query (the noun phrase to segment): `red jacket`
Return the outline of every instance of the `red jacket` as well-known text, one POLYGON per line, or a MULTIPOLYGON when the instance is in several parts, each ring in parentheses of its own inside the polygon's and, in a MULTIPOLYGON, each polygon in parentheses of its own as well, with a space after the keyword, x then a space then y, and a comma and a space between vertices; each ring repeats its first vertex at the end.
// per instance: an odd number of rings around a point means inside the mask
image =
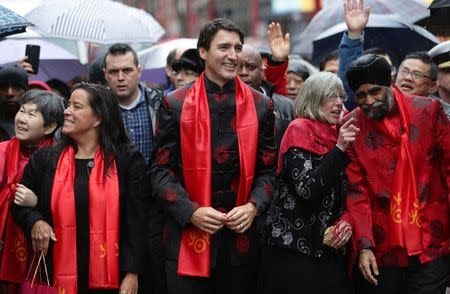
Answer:
MULTIPOLYGON (((387 231, 390 214, 390 202, 394 173, 399 152, 399 142, 391 141, 380 133, 376 127, 377 121, 368 118, 359 107, 344 118, 356 117, 356 126, 361 129, 356 140, 347 150, 351 161, 346 171, 349 179, 349 185, 347 199, 347 207, 348 211, 355 221, 353 235, 355 251, 354 258, 361 249, 372 247, 379 266, 390 266, 403 267, 408 265, 408 257, 404 249, 399 247, 390 247, 387 243, 387 231)), ((410 121, 410 134, 409 138, 411 154, 415 172, 420 209, 420 225, 423 252, 419 256, 421 262, 426 263, 448 253, 449 245, 450 153, 450 123, 442 110, 438 101, 423 97, 413 97, 405 94, 404 98, 410 121)))
POLYGON ((285 96, 287 95, 286 87, 287 83, 286 78, 286 73, 288 66, 288 59, 281 64, 279 65, 273 65, 267 64, 267 68, 266 68, 264 73, 265 73, 266 80, 275 85, 274 93, 276 93, 285 96))

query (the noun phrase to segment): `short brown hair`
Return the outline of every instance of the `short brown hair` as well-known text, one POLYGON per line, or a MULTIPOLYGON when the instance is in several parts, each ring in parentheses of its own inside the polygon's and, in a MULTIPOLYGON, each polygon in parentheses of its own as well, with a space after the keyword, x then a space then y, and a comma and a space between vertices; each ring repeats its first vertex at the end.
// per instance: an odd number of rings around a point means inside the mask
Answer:
POLYGON ((219 30, 223 30, 238 33, 241 43, 244 44, 244 34, 240 28, 233 22, 228 19, 218 18, 209 22, 202 27, 199 34, 197 45, 197 49, 204 48, 209 51, 212 40, 216 34, 219 30))

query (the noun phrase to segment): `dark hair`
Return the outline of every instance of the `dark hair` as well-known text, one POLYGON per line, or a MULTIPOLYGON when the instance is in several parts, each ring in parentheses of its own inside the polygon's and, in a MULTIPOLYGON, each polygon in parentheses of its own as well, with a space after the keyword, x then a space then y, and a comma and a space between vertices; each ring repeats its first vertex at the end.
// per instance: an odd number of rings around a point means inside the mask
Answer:
POLYGON ((185 70, 191 70, 195 72, 200 75, 203 71, 204 69, 202 63, 202 62, 197 49, 191 48, 192 49, 187 49, 180 57, 179 59, 175 61, 172 65, 172 69, 176 72, 177 72, 184 69, 185 70))
POLYGON ((54 78, 47 81, 46 82, 49 87, 53 89, 55 89, 60 93, 62 97, 68 99, 70 95, 70 87, 63 81, 59 79, 54 78))
POLYGON ((309 78, 310 74, 308 69, 305 65, 298 61, 294 60, 289 60, 288 66, 287 73, 293 73, 299 76, 305 81, 309 78))
POLYGON ((132 54, 134 59, 134 63, 137 67, 139 64, 138 57, 136 52, 132 47, 127 44, 123 43, 115 43, 109 47, 104 57, 103 63, 106 68, 107 62, 106 64, 106 59, 108 55, 116 56, 119 55, 124 55, 131 51, 132 54))
POLYGON ((384 49, 377 47, 371 47, 373 48, 369 48, 363 51, 363 55, 366 54, 385 55, 389 56, 389 54, 384 49))
POLYGON ((66 106, 66 102, 64 98, 57 95, 51 92, 46 91, 42 90, 30 90, 25 93, 21 98, 19 102, 21 106, 22 105, 27 103, 31 103, 36 104, 36 110, 41 112, 44 122, 44 126, 48 126, 52 123, 56 123, 56 127, 55 130, 62 126, 64 119, 64 111, 66 106))
POLYGON ((337 60, 339 58, 338 54, 338 50, 333 50, 335 51, 332 51, 325 56, 320 63, 319 66, 320 71, 323 71, 325 67, 325 66, 329 61, 333 60, 337 60))
POLYGON ((28 90, 29 86, 28 87, 29 80, 27 72, 21 67, 16 65, 8 65, 1 68, 0 69, 0 84, 5 85, 13 85, 17 86, 26 91, 28 90))
POLYGON ((209 51, 212 40, 216 34, 219 30, 223 30, 238 33, 241 43, 244 44, 244 34, 240 28, 233 22, 229 19, 217 18, 207 23, 201 28, 198 39, 197 45, 197 49, 204 48, 209 51))
POLYGON ((410 59, 417 59, 426 64, 430 66, 430 70, 428 74, 430 78, 434 81, 437 79, 438 70, 437 66, 432 60, 429 54, 425 51, 417 51, 406 55, 402 62, 402 64, 405 60, 410 59))
POLYGON ((176 60, 176 58, 177 48, 173 49, 172 49, 167 56, 166 60, 166 64, 170 66, 172 66, 172 65, 176 60))
MULTIPOLYGON (((89 104, 93 112, 101 121, 99 128, 99 143, 104 153, 105 169, 105 175, 107 174, 109 169, 112 165, 120 149, 130 142, 125 129, 117 100, 112 93, 107 87, 100 85, 82 82, 73 86, 73 90, 82 90, 88 92, 89 104)), ((63 134, 61 143, 59 144, 60 152, 69 144, 73 144, 70 138, 69 138, 63 134)))
POLYGON ((105 75, 103 70, 105 66, 104 63, 104 56, 101 55, 96 57, 94 61, 88 66, 88 82, 91 83, 104 85, 108 84, 105 78, 105 75))

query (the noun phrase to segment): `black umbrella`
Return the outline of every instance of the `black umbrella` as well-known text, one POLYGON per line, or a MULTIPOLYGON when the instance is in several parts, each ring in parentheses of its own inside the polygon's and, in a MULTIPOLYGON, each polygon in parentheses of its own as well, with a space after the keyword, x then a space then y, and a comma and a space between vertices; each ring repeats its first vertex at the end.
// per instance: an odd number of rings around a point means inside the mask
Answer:
MULTIPOLYGON (((389 54, 394 64, 398 65, 407 54, 416 51, 428 50, 435 46, 438 42, 435 36, 423 28, 415 25, 409 24, 401 20, 398 15, 371 14, 368 23, 364 32, 364 48, 366 49, 375 47, 383 49, 389 54)), ((317 64, 331 51, 338 48, 343 32, 347 30, 346 22, 335 25, 317 37, 313 43, 313 62, 317 64)))
POLYGON ((427 22, 426 27, 428 30, 437 35, 446 36, 450 36, 450 0, 434 0, 429 7, 430 12, 430 16, 427 22))
POLYGON ((0 38, 19 33, 25 32, 27 26, 32 26, 33 24, 14 12, 5 7, 0 5, 0 38))

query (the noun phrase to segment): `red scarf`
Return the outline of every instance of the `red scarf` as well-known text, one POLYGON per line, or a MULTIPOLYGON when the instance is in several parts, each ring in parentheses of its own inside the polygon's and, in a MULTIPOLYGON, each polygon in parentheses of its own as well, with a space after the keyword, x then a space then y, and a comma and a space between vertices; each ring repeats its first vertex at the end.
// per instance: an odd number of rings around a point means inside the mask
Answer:
MULTIPOLYGON (((119 260, 118 256, 119 232, 119 185, 116 164, 114 163, 110 169, 106 178, 104 174, 104 156, 99 147, 94 157, 94 163, 89 180, 89 215, 90 237, 89 272, 89 288, 119 288, 119 260)), ((76 234, 76 215, 74 190, 75 176, 75 153, 73 147, 69 146, 61 153, 55 173, 51 197, 51 212, 55 233, 57 240, 54 244, 53 250, 54 278, 55 285, 58 289, 58 293, 77 294, 77 257, 76 234)))
POLYGON ((306 118, 297 118, 290 123, 283 137, 280 147, 277 172, 280 173, 282 166, 282 157, 284 153, 288 151, 289 148, 293 147, 297 147, 312 153, 322 155, 327 153, 336 145, 338 137, 338 132, 334 126, 330 126, 328 123, 306 118))
MULTIPOLYGON (((21 181, 24 169, 30 158, 32 152, 25 154, 21 151, 21 142, 14 137, 6 144, 5 153, 1 155, 5 157, 5 164, 3 168, 2 178, 0 192, 0 236, 4 237, 4 242, 1 257, 0 280, 15 282, 17 283, 22 282, 25 277, 27 265, 27 246, 23 232, 14 222, 9 212, 10 207, 14 199, 16 190, 16 185, 21 181)), ((37 150, 49 145, 53 142, 51 138, 46 138, 38 145, 37 150)))
POLYGON ((391 247, 399 246, 406 249, 409 256, 421 254, 423 250, 422 246, 419 211, 419 205, 416 180, 411 153, 409 139, 409 119, 407 107, 404 100, 404 94, 395 86, 392 87, 393 94, 399 114, 400 126, 398 124, 398 116, 386 117, 379 123, 375 125, 386 136, 392 140, 400 143, 400 148, 393 181, 389 223, 389 236, 388 241, 391 247), (404 132, 400 134, 399 126, 404 132))
MULTIPOLYGON (((186 95, 182 109, 180 126, 181 140, 181 150, 184 182, 185 188, 190 197, 191 201, 195 202, 201 207, 207 207, 211 205, 211 180, 212 168, 210 115, 203 73, 193 85, 186 95)), ((258 120, 253 97, 250 89, 236 77, 235 81, 236 87, 236 125, 238 141, 240 165, 240 177, 236 205, 239 206, 247 203, 249 193, 253 182, 258 140, 258 120)), ((188 225, 183 229, 178 264, 178 274, 184 276, 190 276, 209 277, 210 269, 210 236, 193 225, 188 225)))

